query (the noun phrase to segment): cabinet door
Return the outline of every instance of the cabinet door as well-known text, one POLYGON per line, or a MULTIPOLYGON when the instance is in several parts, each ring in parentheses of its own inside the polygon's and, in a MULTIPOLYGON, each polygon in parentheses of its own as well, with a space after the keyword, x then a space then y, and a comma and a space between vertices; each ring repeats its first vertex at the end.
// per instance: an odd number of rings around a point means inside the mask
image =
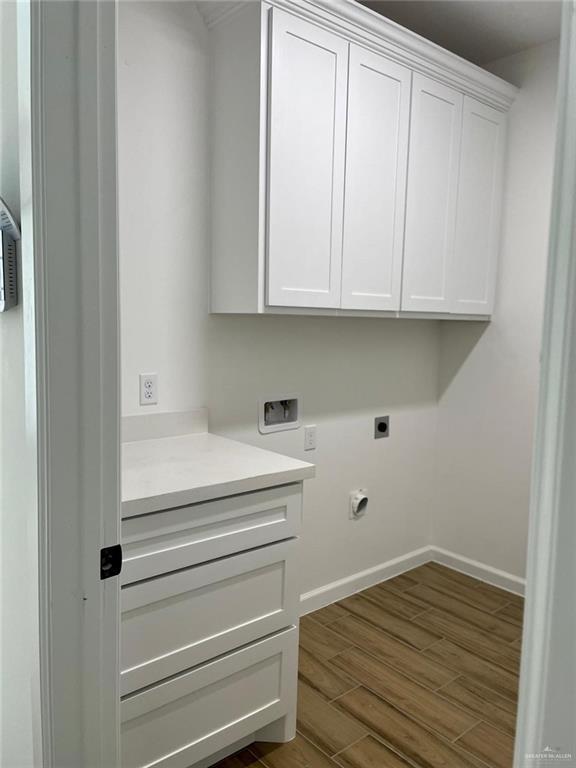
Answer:
POLYGON ((506 121, 506 115, 465 96, 464 107, 454 257, 452 273, 453 312, 468 314, 491 314, 493 307, 496 266, 499 246, 501 201, 503 178, 503 167, 506 121))
POLYGON ((271 10, 270 49, 268 193, 267 304, 276 306, 336 308, 340 304, 342 234, 348 43, 336 36, 278 9, 271 10))
POLYGON ((203 766, 214 763, 209 757, 283 717, 295 715, 298 656, 298 629, 293 627, 177 675, 168 678, 122 699, 120 706, 121 728, 122 768, 187 768, 201 762, 203 766))
POLYGON ((399 310, 400 299, 409 121, 411 73, 408 69, 355 45, 350 45, 348 111, 342 289, 342 307, 349 309, 380 310, 399 310))
POLYGON ((460 93, 416 73, 413 80, 404 262, 402 300, 402 310, 428 312, 449 312, 451 308, 450 291, 450 274, 454 244, 454 236, 463 97, 460 93))
POLYGON ((121 632, 121 693, 125 695, 224 653, 294 624, 298 619, 297 541, 293 539, 181 570, 177 570, 124 587, 121 592, 122 617, 121 632))

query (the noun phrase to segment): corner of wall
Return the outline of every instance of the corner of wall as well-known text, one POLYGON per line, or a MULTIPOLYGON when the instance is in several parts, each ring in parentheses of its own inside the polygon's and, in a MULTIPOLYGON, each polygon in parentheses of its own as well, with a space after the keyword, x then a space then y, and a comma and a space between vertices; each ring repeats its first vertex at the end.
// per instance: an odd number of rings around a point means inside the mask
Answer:
POLYGON ((509 114, 508 146, 497 297, 492 323, 444 323, 440 333, 436 491, 432 514, 431 545, 519 577, 524 575, 530 494, 533 430, 537 404, 541 324, 548 245, 548 230, 555 133, 555 98, 558 48, 555 42, 537 46, 494 63, 486 68, 522 86, 509 114))

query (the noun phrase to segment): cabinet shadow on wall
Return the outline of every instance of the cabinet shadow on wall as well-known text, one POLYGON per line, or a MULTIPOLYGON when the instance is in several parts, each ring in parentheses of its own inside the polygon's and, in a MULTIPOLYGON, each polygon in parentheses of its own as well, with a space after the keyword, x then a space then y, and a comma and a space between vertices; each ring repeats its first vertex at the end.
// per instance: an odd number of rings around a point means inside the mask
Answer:
POLYGON ((438 397, 441 398, 446 392, 482 338, 489 331, 490 323, 486 322, 464 321, 460 322, 446 321, 439 321, 439 350, 438 397))
POLYGON ((412 320, 327 317, 212 315, 208 318, 206 341, 206 389, 211 417, 228 428, 252 427, 255 423, 255 409, 260 398, 285 394, 298 394, 303 400, 303 419, 330 417, 345 418, 348 414, 368 411, 372 413, 402 411, 436 406, 439 382, 446 387, 486 329, 486 323, 462 322, 455 353, 450 355, 447 371, 440 372, 441 322, 432 320, 412 320))

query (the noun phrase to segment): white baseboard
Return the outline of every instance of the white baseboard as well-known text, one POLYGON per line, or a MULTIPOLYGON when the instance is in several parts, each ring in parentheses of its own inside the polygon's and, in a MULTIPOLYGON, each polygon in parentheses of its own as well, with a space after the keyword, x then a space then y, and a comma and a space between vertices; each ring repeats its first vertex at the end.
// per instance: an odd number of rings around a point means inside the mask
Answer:
POLYGON ((301 595, 301 606, 300 611, 301 615, 312 612, 388 579, 410 570, 431 560, 431 547, 427 546, 386 562, 315 589, 301 595))
POLYGON ((458 571, 517 595, 524 596, 526 583, 525 579, 469 558, 438 547, 432 546, 430 550, 432 560, 458 571))
POLYGON ((517 595, 523 596, 525 589, 525 579, 444 549, 433 546, 427 546, 386 562, 315 589, 301 595, 300 600, 300 614, 304 615, 326 606, 428 562, 436 562, 517 595))

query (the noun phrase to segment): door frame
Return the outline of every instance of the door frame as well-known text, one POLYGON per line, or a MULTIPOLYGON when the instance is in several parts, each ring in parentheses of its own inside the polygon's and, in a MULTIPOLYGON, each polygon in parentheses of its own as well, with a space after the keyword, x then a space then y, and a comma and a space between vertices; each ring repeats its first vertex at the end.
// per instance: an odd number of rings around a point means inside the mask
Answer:
POLYGON ((574 586, 576 582, 576 524, 574 520, 574 505, 576 501, 576 474, 573 469, 576 453, 576 20, 576 0, 568 0, 564 3, 559 67, 557 141, 553 185, 548 268, 542 345, 540 391, 533 471, 528 557, 526 604, 522 652, 519 705, 514 764, 515 768, 540 765, 550 758, 549 750, 558 753, 555 763, 576 766, 576 740, 574 734, 574 713, 576 706, 576 611, 574 607, 574 586))
POLYGON ((34 256, 34 293, 38 460, 40 679, 43 766, 53 768, 73 767, 110 768, 119 765, 119 578, 100 580, 100 549, 119 542, 120 485, 118 265, 116 153, 116 5, 108 0, 72 0, 65 2, 25 2, 19 12, 19 37, 29 44, 29 82, 20 88, 22 98, 28 89, 29 170, 31 181, 28 222, 34 256))
MULTIPOLYGON (((45 768, 112 768, 119 765, 119 579, 99 580, 99 549, 119 542, 119 458, 118 269, 116 163, 116 7, 110 0, 22 3, 20 33, 29 23, 30 59, 30 167, 32 186, 30 205, 35 265, 35 305, 38 429, 40 630, 42 731, 45 768)), ((573 103, 561 103, 560 125, 543 351, 542 389, 534 477, 526 619, 515 766, 525 768, 525 754, 544 748, 552 713, 558 712, 560 726, 571 713, 559 696, 554 654, 559 631, 566 628, 561 608, 570 607, 573 595, 559 589, 575 544, 560 534, 571 507, 566 501, 576 499, 576 479, 568 458, 574 458, 570 437, 576 434, 576 305, 576 234, 571 228, 576 214, 574 157, 564 127, 570 120, 576 125, 576 84, 567 67, 576 60, 575 6, 572 0, 565 4, 561 94, 573 103)), ((566 693, 571 680, 564 674, 566 693)))

